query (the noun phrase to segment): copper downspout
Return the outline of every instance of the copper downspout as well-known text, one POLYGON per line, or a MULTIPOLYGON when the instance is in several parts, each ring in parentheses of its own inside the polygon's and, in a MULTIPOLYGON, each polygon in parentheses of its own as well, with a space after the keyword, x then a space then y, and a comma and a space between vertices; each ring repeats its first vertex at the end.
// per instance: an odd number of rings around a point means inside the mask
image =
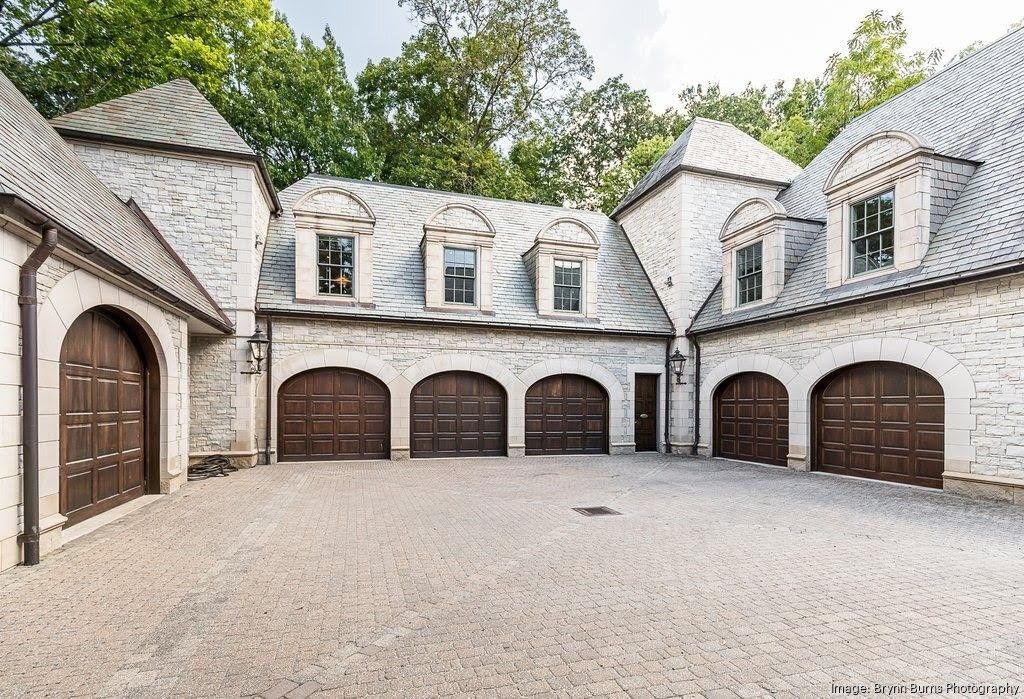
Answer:
POLYGON ((266 320, 268 345, 266 358, 267 364, 266 389, 265 420, 265 465, 271 465, 271 441, 272 427, 271 423, 272 413, 272 406, 271 402, 273 389, 272 373, 273 353, 274 352, 272 338, 272 317, 267 315, 266 320))
POLYGON ((57 243, 58 231, 51 226, 43 230, 42 239, 21 267, 19 300, 22 337, 21 360, 23 466, 22 496, 24 525, 22 538, 24 565, 35 565, 39 563, 39 448, 38 362, 37 291, 37 271, 53 251, 57 243))

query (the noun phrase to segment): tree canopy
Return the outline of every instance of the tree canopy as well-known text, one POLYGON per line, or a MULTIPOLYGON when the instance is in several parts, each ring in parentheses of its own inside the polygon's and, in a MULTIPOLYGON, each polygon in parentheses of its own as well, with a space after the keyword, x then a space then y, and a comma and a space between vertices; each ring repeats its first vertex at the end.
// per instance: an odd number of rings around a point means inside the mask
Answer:
MULTIPOLYGON (((728 93, 715 83, 682 87, 676 106, 656 111, 647 92, 630 86, 620 74, 590 88, 584 86, 594 73, 593 61, 558 0, 396 0, 409 11, 417 27, 396 55, 371 62, 352 80, 347 73, 343 52, 328 26, 319 40, 297 35, 269 0, 0 0, 0 66, 46 117, 72 111, 179 77, 189 78, 267 162, 277 185, 283 188, 312 171, 483 195, 612 210, 696 116, 729 122, 802 166, 807 164, 853 119, 925 78, 938 66, 940 52, 910 52, 902 16, 871 12, 857 26, 843 52, 829 57, 820 76, 728 93)), ((953 60, 961 59, 978 47, 972 43, 953 60)))

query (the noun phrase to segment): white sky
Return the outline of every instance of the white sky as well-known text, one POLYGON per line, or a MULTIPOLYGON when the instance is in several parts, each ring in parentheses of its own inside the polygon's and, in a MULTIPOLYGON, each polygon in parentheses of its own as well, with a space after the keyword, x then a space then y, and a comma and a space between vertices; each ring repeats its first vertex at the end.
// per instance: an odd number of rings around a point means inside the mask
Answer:
MULTIPOLYGON (((674 103, 676 93, 684 86, 700 82, 720 82, 725 90, 740 90, 748 81, 757 85, 820 75, 828 56, 841 50, 860 19, 873 9, 903 13, 912 49, 943 49, 943 63, 976 39, 988 42, 1004 34, 1011 24, 1024 18, 1024 4, 981 0, 968 3, 936 0, 850 0, 829 3, 798 0, 787 2, 739 2, 724 0, 560 0, 595 60, 597 82, 621 72, 632 86, 647 89, 659 109, 674 103)), ((398 8, 396 0, 273 0, 276 7, 285 13, 298 31, 319 37, 325 24, 330 24, 345 54, 351 78, 370 60, 396 54, 413 29, 406 9, 398 8)))

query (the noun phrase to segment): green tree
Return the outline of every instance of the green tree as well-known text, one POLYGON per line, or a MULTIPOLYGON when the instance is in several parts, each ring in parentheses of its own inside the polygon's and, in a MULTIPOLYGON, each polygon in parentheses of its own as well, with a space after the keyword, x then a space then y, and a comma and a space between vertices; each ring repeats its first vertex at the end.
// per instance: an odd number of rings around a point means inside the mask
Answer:
POLYGON ((46 117, 72 111, 180 77, 189 78, 221 112, 258 153, 266 158, 277 185, 284 186, 314 169, 340 175, 363 176, 372 169, 354 91, 346 76, 342 53, 328 31, 322 47, 304 37, 298 39, 283 16, 274 12, 268 0, 0 0, 0 34, 15 37, 0 47, 1 66, 46 117))
POLYGON ((598 205, 600 210, 609 214, 615 207, 656 163, 673 143, 673 138, 665 136, 656 136, 642 141, 632 148, 622 163, 606 172, 601 179, 597 189, 598 205))
POLYGON ((410 8, 420 28, 403 46, 399 56, 368 64, 356 81, 367 116, 366 129, 379 162, 378 177, 389 182, 508 197, 510 192, 494 190, 498 185, 511 187, 510 194, 529 196, 530 186, 500 149, 534 133, 535 126, 562 93, 593 73, 591 60, 557 0, 400 0, 400 4, 410 8))
POLYGON ((681 103, 684 122, 687 126, 694 118, 701 117, 730 123, 755 138, 759 138, 771 126, 767 105, 768 100, 766 88, 748 84, 742 92, 735 94, 723 94, 718 83, 713 83, 706 86, 700 84, 683 89, 678 96, 681 103))

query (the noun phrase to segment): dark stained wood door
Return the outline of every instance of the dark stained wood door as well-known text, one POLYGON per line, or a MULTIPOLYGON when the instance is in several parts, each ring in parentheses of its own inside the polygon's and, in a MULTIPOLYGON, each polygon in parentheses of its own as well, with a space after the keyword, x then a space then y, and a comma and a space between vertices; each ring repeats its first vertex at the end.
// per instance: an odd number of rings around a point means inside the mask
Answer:
POLYGON ((278 425, 279 459, 283 461, 309 461, 389 458, 390 449, 390 414, 389 391, 380 380, 364 372, 346 368, 331 367, 308 371, 288 379, 280 388, 278 402, 278 425))
POLYGON ((603 454, 608 452, 608 401, 606 392, 596 381, 582 376, 565 374, 547 377, 532 385, 526 393, 526 455, 567 454, 603 454))
POLYGON ((143 355, 130 333, 113 317, 98 311, 87 311, 77 318, 69 330, 62 346, 60 369, 60 510, 71 525, 144 494, 147 486, 146 451, 146 417, 147 371, 143 355))
POLYGON ((736 375, 726 380, 717 390, 714 397, 715 441, 714 452, 716 456, 781 466, 787 465, 788 443, 788 396, 785 388, 781 382, 766 374, 750 372, 736 375))
POLYGON ((506 395, 501 385, 489 377, 469 372, 444 372, 428 377, 415 386, 412 392, 411 409, 411 456, 416 457, 499 456, 506 454, 506 395))
POLYGON ((634 406, 634 439, 636 452, 657 451, 657 403, 659 375, 637 374, 635 379, 636 387, 634 406))
POLYGON ((941 488, 944 465, 944 399, 941 387, 933 377, 911 366, 888 362, 873 362, 848 366, 827 378, 819 385, 814 397, 814 470, 937 488, 941 488))

